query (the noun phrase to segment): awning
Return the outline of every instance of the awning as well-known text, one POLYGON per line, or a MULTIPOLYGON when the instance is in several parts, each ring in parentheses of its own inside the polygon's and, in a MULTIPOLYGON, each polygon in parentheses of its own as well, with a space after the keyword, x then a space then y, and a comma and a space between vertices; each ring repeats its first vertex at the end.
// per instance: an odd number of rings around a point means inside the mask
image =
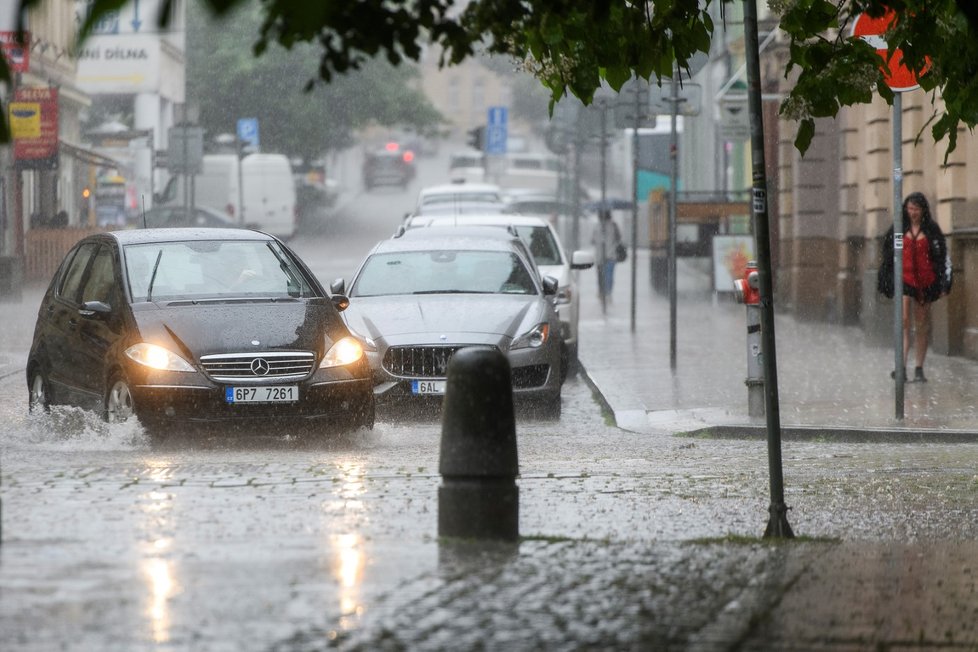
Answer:
POLYGON ((86 163, 97 166, 105 167, 120 168, 121 164, 117 161, 109 157, 92 150, 71 144, 63 140, 59 140, 59 150, 65 154, 86 163))

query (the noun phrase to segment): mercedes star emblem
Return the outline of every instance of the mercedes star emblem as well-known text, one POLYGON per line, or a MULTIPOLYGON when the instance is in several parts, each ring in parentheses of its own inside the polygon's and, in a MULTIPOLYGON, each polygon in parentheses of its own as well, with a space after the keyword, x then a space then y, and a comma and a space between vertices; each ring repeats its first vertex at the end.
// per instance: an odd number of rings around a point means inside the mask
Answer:
POLYGON ((270 369, 269 363, 263 358, 255 358, 251 364, 251 370, 254 375, 261 376, 267 375, 269 373, 270 369))

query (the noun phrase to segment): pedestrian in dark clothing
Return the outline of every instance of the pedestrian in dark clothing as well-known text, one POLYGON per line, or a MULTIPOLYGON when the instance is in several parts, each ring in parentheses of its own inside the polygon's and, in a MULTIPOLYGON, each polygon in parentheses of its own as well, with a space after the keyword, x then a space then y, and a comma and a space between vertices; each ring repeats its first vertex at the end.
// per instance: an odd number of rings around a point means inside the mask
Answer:
MULTIPOLYGON (((932 216, 925 196, 918 191, 907 196, 902 205, 903 251, 903 361, 906 366, 911 342, 910 331, 912 325, 914 329, 915 368, 914 381, 926 382, 923 367, 928 347, 930 326, 930 304, 949 292, 952 284, 951 263, 944 234, 932 216)), ((878 278, 878 291, 890 299, 894 294, 893 256, 894 238, 892 225, 888 230, 880 247, 882 254, 878 278)), ((890 374, 895 377, 895 371, 890 374)))

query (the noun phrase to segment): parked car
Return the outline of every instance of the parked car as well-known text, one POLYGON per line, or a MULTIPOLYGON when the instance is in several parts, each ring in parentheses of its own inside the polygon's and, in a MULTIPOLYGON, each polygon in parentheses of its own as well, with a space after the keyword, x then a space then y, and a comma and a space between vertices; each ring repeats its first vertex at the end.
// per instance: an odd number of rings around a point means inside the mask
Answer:
POLYGON ((157 206, 136 216, 131 222, 131 226, 138 228, 166 228, 183 227, 235 228, 239 226, 228 215, 212 208, 204 206, 195 206, 188 210, 183 206, 157 206))
POLYGON ((408 228, 460 225, 465 226, 488 226, 513 228, 527 247, 542 275, 552 277, 558 281, 558 291, 556 297, 556 305, 561 325, 562 340, 565 347, 563 365, 565 371, 576 365, 578 355, 580 299, 575 271, 591 268, 594 264, 594 254, 588 250, 578 250, 568 257, 551 222, 539 217, 501 214, 463 214, 457 218, 438 216, 415 216, 404 225, 408 228))
MULTIPOLYGON (((557 291, 556 279, 540 277, 521 240, 501 228, 434 228, 401 230, 396 237, 378 243, 365 258, 349 285, 350 306, 342 315, 351 331, 362 341, 377 384, 376 392, 386 400, 417 400, 444 395, 448 363, 456 351, 467 346, 494 346, 508 357, 511 366, 514 398, 531 403, 546 416, 560 415, 562 381, 560 326, 553 299, 557 291)), ((337 279, 330 289, 342 297, 347 289, 344 279, 337 279)))
POLYGON ((485 166, 485 154, 478 150, 470 149, 451 153, 449 161, 449 176, 452 182, 459 183, 480 183, 485 182, 486 173, 485 166))
POLYGON ((424 187, 419 192, 414 213, 421 214, 433 208, 447 208, 468 203, 477 203, 498 205, 501 211, 505 209, 503 195, 498 185, 485 183, 451 183, 424 187))
POLYGON ((414 178, 416 173, 413 152, 409 150, 403 150, 395 143, 390 143, 385 148, 373 151, 365 155, 362 170, 362 176, 365 189, 369 191, 378 186, 394 185, 405 189, 414 178))
POLYGON ((70 405, 97 411, 109 421, 124 421, 134 416, 151 432, 165 433, 172 424, 206 422, 251 423, 266 420, 285 421, 372 427, 374 419, 373 382, 360 342, 350 334, 340 315, 348 302, 344 296, 330 298, 303 262, 279 239, 247 229, 148 229, 107 232, 83 238, 67 255, 54 276, 41 303, 27 366, 30 410, 35 411, 54 405, 70 405))

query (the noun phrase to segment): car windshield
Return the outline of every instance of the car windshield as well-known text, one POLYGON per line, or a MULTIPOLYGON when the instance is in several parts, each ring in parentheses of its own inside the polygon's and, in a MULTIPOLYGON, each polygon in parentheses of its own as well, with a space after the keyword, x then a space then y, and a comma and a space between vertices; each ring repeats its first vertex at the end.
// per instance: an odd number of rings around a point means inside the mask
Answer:
POLYGON ((501 203, 501 197, 496 192, 474 192, 454 193, 444 193, 432 194, 423 196, 421 202, 422 206, 427 206, 431 204, 474 203, 501 203))
POLYGON ((530 272, 515 253, 502 251, 463 251, 432 250, 374 254, 369 257, 351 288, 351 297, 416 294, 536 294, 537 290, 530 272))
POLYGON ((267 241, 227 241, 206 240, 196 241, 129 245, 125 247, 126 272, 133 302, 161 300, 205 300, 258 297, 276 298, 316 296, 314 291, 300 270, 278 243, 267 241))

